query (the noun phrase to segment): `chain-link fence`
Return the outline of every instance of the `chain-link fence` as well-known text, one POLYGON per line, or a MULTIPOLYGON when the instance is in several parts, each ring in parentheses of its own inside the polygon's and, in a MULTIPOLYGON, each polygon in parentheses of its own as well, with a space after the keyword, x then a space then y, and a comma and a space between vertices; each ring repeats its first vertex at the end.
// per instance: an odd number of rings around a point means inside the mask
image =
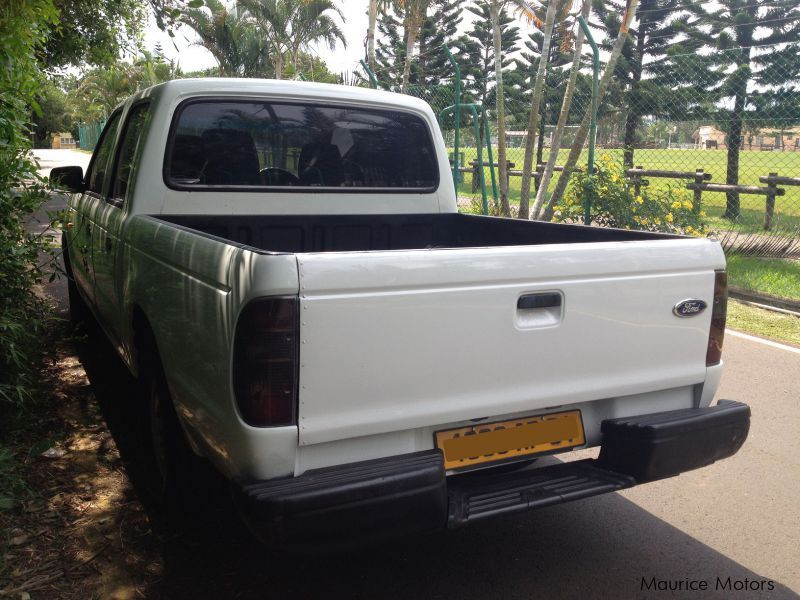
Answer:
MULTIPOLYGON (((569 113, 562 131, 556 169, 544 195, 543 209, 536 217, 569 222, 582 221, 585 199, 591 197, 592 224, 717 236, 731 250, 762 256, 800 256, 800 42, 791 43, 667 53, 654 58, 646 55, 637 67, 629 61, 618 68, 598 106, 594 178, 586 180, 587 148, 583 148, 567 186, 559 195, 560 166, 565 165, 591 100, 591 68, 582 67, 577 78, 569 113)), ((508 199, 512 216, 518 214, 531 106, 532 77, 509 76, 504 86, 505 130, 508 199)), ((530 203, 533 207, 539 180, 550 155, 569 78, 569 63, 551 69, 546 81, 534 143, 530 203)), ((459 133, 459 166, 458 199, 461 211, 480 211, 482 190, 478 165, 478 145, 484 146, 482 161, 488 164, 484 130, 475 130, 469 111, 463 111, 459 133)), ((405 92, 428 101, 438 115, 454 102, 455 77, 435 85, 409 85, 405 92)), ((499 156, 496 93, 496 87, 483 99, 490 122, 490 134, 495 165, 499 156)), ((455 137, 454 119, 451 114, 439 118, 452 160, 455 137)), ((489 168, 483 172, 489 190, 489 212, 499 214, 502 208, 492 199, 489 168)), ((462 102, 482 102, 468 91, 477 87, 462 81, 462 102)))

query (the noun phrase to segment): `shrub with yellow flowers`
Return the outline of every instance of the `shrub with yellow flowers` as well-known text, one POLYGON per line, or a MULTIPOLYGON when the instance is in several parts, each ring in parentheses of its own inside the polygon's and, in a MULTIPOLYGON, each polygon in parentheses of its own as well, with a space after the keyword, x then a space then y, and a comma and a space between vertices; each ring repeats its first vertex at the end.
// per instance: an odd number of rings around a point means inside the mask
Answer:
POLYGON ((693 194, 684 188, 671 186, 657 187, 641 186, 640 193, 636 194, 633 186, 626 176, 622 165, 607 154, 603 154, 596 163, 590 186, 588 175, 584 172, 575 173, 563 200, 554 207, 554 221, 565 222, 583 222, 584 202, 589 193, 591 198, 591 223, 609 227, 704 236, 706 229, 703 220, 706 214, 693 211, 693 194))

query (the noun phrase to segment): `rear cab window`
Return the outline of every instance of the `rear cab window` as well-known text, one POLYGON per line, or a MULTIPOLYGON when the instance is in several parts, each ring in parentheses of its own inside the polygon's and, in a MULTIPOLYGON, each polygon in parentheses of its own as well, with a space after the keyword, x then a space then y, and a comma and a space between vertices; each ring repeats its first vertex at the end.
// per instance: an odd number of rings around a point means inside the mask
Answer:
POLYGON ((164 165, 165 184, 174 189, 206 190, 233 189, 264 189, 277 188, 281 191, 303 190, 323 188, 328 191, 382 190, 415 193, 436 191, 439 181, 437 158, 429 128, 423 119, 415 114, 394 109, 378 109, 299 102, 243 100, 191 100, 180 106, 173 120, 164 165))

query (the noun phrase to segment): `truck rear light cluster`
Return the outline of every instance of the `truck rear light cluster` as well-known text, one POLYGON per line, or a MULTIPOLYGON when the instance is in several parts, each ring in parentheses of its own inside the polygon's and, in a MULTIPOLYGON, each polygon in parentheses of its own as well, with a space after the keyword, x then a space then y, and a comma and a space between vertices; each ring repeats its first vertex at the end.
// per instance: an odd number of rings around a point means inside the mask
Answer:
POLYGON ((713 298, 711 322, 708 341, 706 364, 708 366, 716 365, 720 363, 726 323, 727 303, 728 294, 727 273, 725 270, 715 271, 714 297, 713 298))
POLYGON ((237 404, 243 420, 249 425, 260 427, 288 425, 296 422, 298 374, 297 370, 299 329, 298 300, 297 296, 283 296, 258 299, 249 303, 240 314, 236 329, 233 357, 233 386, 237 404))

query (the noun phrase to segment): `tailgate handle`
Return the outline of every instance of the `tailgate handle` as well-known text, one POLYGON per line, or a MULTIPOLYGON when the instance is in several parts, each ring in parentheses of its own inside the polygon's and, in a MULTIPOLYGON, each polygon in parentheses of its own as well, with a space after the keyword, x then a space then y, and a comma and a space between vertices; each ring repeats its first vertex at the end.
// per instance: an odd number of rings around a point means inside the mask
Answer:
POLYGON ((562 294, 555 292, 548 292, 546 293, 539 293, 523 295, 518 300, 516 309, 521 310, 559 307, 562 303, 562 294))

